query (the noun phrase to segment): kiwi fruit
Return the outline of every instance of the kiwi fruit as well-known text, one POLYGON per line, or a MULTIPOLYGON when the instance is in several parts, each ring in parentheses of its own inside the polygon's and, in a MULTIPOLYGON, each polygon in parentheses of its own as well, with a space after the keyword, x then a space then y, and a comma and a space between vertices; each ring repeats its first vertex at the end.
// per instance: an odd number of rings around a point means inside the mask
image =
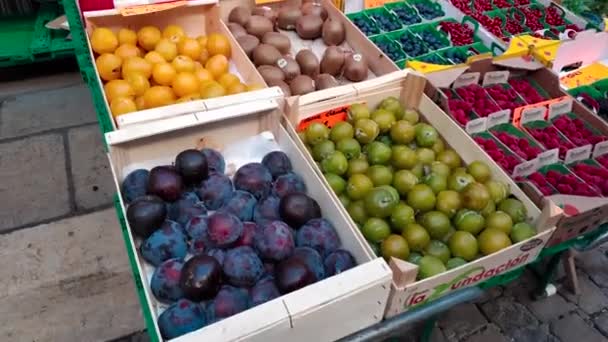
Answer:
POLYGON ((281 69, 285 76, 285 81, 290 81, 301 74, 300 66, 298 64, 294 59, 288 56, 285 56, 277 61, 277 66, 281 69))
POLYGON ((286 54, 290 53, 291 46, 290 39, 286 36, 280 33, 276 32, 267 32, 262 39, 262 43, 271 45, 277 48, 282 54, 286 54))
POLYGON ((284 81, 285 79, 285 75, 283 71, 279 68, 275 66, 267 65, 262 65, 257 68, 258 71, 267 84, 269 84, 274 81, 284 81))
POLYGON ((252 55, 255 66, 266 65, 275 65, 278 59, 280 59, 282 56, 278 50, 274 46, 267 44, 259 44, 253 51, 252 55))
POLYGON ((239 24, 235 23, 228 23, 227 26, 229 30, 235 38, 238 38, 244 36, 248 34, 244 27, 239 24))
POLYGON ((311 50, 307 49, 303 49, 298 52, 296 56, 296 60, 300 67, 301 73, 307 75, 311 77, 315 77, 319 74, 320 70, 320 66, 319 61, 317 57, 311 50))
POLYGON ((253 52, 256 47, 260 44, 260 40, 255 36, 248 34, 244 35, 236 38, 236 39, 238 43, 250 59, 253 57, 253 52))
POLYGON ((262 7, 257 7, 252 10, 252 15, 257 15, 262 16, 267 18, 274 24, 276 23, 278 15, 276 11, 269 7, 265 6, 260 6, 262 7))
POLYGON ((324 21, 322 28, 322 37, 325 44, 329 46, 334 45, 338 45, 342 44, 345 39, 345 30, 344 25, 341 21, 330 18, 324 21))
POLYGON ((300 75, 292 79, 290 83, 291 95, 303 95, 315 91, 315 87, 314 82, 312 78, 306 75, 300 75))
POLYGON ((291 90, 289 85, 283 81, 279 80, 272 80, 268 82, 267 83, 269 87, 277 86, 281 88, 283 93, 285 97, 288 97, 292 95, 291 90))
POLYGON ((328 74, 319 74, 315 79, 315 84, 316 90, 321 90, 338 86, 339 84, 336 79, 332 75, 328 74))
POLYGON ((344 63, 344 77, 351 81, 356 82, 362 81, 366 79, 368 74, 368 63, 366 59, 363 55, 357 53, 348 56, 344 63))
POLYGON ((336 46, 329 46, 325 51, 322 59, 320 65, 320 72, 329 74, 333 76, 337 76, 341 73, 345 60, 345 55, 344 51, 340 48, 336 46))
POLYGON ((299 17, 296 21, 296 31, 299 37, 303 39, 315 39, 320 37, 322 32, 323 21, 320 16, 311 14, 299 17))
POLYGON ((249 20, 245 26, 246 31, 250 34, 255 36, 259 39, 261 39, 265 33, 273 31, 273 24, 268 18, 261 16, 254 15, 249 18, 249 20))
POLYGON ((233 8, 230 13, 228 18, 228 22, 232 23, 236 23, 242 26, 244 26, 248 23, 251 16, 251 11, 246 8, 241 6, 236 6, 238 7, 233 8))
POLYGON ((298 18, 302 17, 302 13, 298 7, 290 6, 285 6, 279 9, 277 20, 277 26, 284 30, 294 30, 296 27, 296 22, 298 18))
POLYGON ((320 4, 313 2, 306 2, 308 3, 304 3, 301 7, 301 10, 303 15, 307 15, 312 14, 320 16, 322 20, 326 20, 328 16, 328 13, 326 9, 320 4))

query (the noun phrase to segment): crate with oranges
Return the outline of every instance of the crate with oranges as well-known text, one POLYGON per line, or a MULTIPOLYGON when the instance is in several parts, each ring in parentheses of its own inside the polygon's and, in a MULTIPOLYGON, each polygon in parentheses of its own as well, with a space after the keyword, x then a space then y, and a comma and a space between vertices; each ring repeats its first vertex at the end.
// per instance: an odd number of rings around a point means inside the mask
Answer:
MULTIPOLYGON (((120 128, 120 122, 130 123, 158 119, 186 113, 178 110, 156 109, 164 106, 243 93, 263 88, 265 84, 249 60, 219 18, 219 9, 217 5, 188 5, 169 10, 131 16, 122 16, 119 11, 85 12, 89 45, 100 85, 102 85, 107 108, 115 120, 115 128, 120 128), (126 115, 138 116, 136 120, 125 120, 126 115)), ((204 100, 197 106, 189 106, 190 110, 205 110, 204 100)), ((237 98, 230 103, 239 102, 237 98)))

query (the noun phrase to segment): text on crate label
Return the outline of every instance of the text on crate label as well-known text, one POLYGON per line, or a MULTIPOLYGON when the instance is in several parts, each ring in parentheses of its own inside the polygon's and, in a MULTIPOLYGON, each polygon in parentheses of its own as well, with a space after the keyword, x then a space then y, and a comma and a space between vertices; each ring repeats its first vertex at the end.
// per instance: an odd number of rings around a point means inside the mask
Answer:
POLYGON ((351 107, 348 105, 329 110, 312 116, 302 120, 299 122, 297 129, 298 132, 305 130, 311 123, 317 122, 325 124, 327 127, 332 128, 336 123, 347 120, 348 116, 348 109, 351 107))
POLYGON ((448 292, 464 287, 478 283, 482 281, 510 270, 520 265, 525 264, 529 257, 529 253, 524 253, 515 258, 509 260, 505 263, 493 268, 486 270, 484 266, 475 267, 456 277, 447 283, 441 284, 431 289, 427 289, 417 293, 414 293, 404 304, 405 308, 413 306, 417 306, 431 301, 440 297, 448 292))

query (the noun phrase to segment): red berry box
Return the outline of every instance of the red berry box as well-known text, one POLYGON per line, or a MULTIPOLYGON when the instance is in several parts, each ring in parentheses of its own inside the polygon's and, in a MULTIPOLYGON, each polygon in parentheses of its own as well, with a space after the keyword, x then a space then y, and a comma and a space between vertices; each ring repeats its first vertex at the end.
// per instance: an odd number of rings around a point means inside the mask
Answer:
POLYGON ((594 188, 596 192, 600 193, 604 196, 608 196, 608 169, 606 169, 599 164, 592 160, 586 160, 574 164, 568 165, 571 171, 588 184, 594 188))
POLYGON ((500 110, 498 106, 487 93, 484 88, 476 84, 472 84, 463 87, 457 88, 456 92, 461 99, 470 104, 472 104, 472 108, 475 113, 480 117, 485 117, 500 110))
POLYGON ((544 167, 539 170, 540 173, 544 175, 548 183, 552 185, 560 194, 569 195, 573 195, 591 197, 600 197, 599 192, 574 174, 567 167, 562 164, 553 164, 544 167))
POLYGON ((544 174, 537 171, 528 176, 527 178, 521 178, 530 182, 545 196, 548 196, 559 193, 547 180, 544 174))
POLYGON ((461 46, 470 45, 474 43, 474 30, 465 24, 450 20, 440 21, 439 25, 439 29, 447 33, 450 40, 454 46, 461 46))
POLYGON ((604 155, 599 156, 595 158, 595 161, 604 167, 608 169, 608 154, 604 154, 604 155))
POLYGON ((527 102, 508 84, 496 84, 484 88, 489 95, 496 103, 500 109, 506 110, 506 109, 510 110, 527 105, 527 102))
POLYGON ((509 83, 523 98, 528 104, 533 104, 547 100, 549 98, 544 96, 539 93, 539 92, 528 80, 519 78, 509 79, 508 83, 509 83))
POLYGON ((561 115, 553 119, 552 120, 553 125, 577 147, 584 146, 589 144, 594 145, 608 139, 607 137, 603 135, 586 122, 579 118, 575 114, 571 113, 569 114, 561 115))
POLYGON ((515 154, 524 160, 529 161, 535 159, 539 154, 543 152, 543 148, 525 133, 519 130, 511 123, 497 125, 491 128, 490 131, 495 137, 515 154))
POLYGON ((523 160, 514 154, 506 147, 499 142, 490 134, 486 132, 474 134, 473 138, 482 149, 499 165, 510 174, 512 174, 515 167, 516 166, 523 162, 523 160))
POLYGON ((524 124, 524 127, 529 134, 547 150, 559 148, 559 158, 563 160, 565 157, 568 150, 577 147, 564 136, 551 124, 545 121, 534 121, 524 124))

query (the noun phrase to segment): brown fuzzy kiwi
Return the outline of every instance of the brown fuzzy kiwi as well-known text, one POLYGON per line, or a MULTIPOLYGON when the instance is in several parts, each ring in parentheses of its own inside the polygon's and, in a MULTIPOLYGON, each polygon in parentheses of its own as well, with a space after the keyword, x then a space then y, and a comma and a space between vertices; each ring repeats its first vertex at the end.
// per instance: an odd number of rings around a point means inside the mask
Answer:
POLYGON ((248 22, 245 26, 245 28, 249 34, 253 35, 261 39, 266 32, 273 31, 273 25, 271 21, 266 17, 253 15, 250 18, 248 22))
POLYGON ((320 16, 322 20, 326 20, 328 16, 328 12, 327 11, 321 4, 313 2, 306 2, 301 6, 301 10, 303 14, 303 15, 307 15, 312 14, 320 16))
POLYGON ((323 21, 319 15, 305 15, 298 18, 296 22, 296 31, 299 37, 303 39, 315 39, 320 37, 322 32, 323 21))
POLYGON ((244 36, 248 34, 246 30, 240 25, 236 23, 228 23, 227 26, 229 30, 235 38, 238 38, 244 36))
POLYGON ((324 23, 322 29, 322 37, 325 44, 329 46, 334 45, 339 45, 343 43, 345 39, 345 31, 344 24, 340 21, 335 19, 329 18, 324 23))
POLYGON ((321 90, 338 86, 339 84, 337 80, 332 75, 328 74, 319 74, 315 79, 315 84, 316 90, 321 90))
POLYGON ((329 46, 325 51, 322 59, 320 65, 320 69, 321 73, 327 73, 333 76, 339 76, 342 70, 345 60, 345 55, 344 51, 340 48, 336 46, 329 46))
POLYGON ((237 38, 236 39, 238 43, 250 59, 253 57, 253 52, 255 49, 260 43, 259 39, 252 35, 246 34, 243 36, 241 36, 237 38))
POLYGON ((246 8, 241 6, 236 6, 238 7, 233 8, 230 13, 228 18, 228 22, 232 23, 236 23, 242 26, 245 26, 248 22, 251 16, 251 12, 250 10, 246 8))
POLYGON ((278 50, 274 46, 266 44, 259 44, 253 51, 253 60, 256 66, 265 65, 275 65, 278 59, 280 59, 282 56, 278 50))
POLYGON ((290 82, 291 95, 303 95, 315 91, 315 87, 313 79, 306 75, 299 75, 290 82))
POLYGON ((296 56, 296 60, 300 67, 301 73, 309 76, 314 77, 318 75, 320 71, 320 66, 319 61, 317 57, 311 50, 307 49, 303 49, 298 52, 296 56))
POLYGON ((262 7, 257 7, 252 10, 252 15, 256 15, 263 16, 269 19, 273 24, 276 23, 278 14, 275 10, 269 7, 265 6, 260 6, 262 7))
POLYGON ((301 74, 300 68, 297 62, 292 58, 288 56, 285 56, 277 61, 277 66, 281 69, 285 76, 285 81, 290 81, 301 74))
POLYGON ((257 69, 260 74, 267 84, 269 84, 274 81, 284 81, 285 79, 285 75, 283 71, 277 67, 276 66, 266 65, 262 65, 264 66, 259 66, 257 69))
POLYGON ((268 82, 267 83, 269 87, 278 86, 282 89, 282 93, 283 92, 285 97, 288 97, 292 95, 291 90, 289 85, 283 81, 279 80, 270 80, 272 81, 268 82))
POLYGON ((271 45, 277 48, 282 54, 286 54, 290 53, 291 45, 290 40, 287 36, 277 32, 267 32, 262 39, 262 43, 271 45))
POLYGON ((356 82, 362 81, 367 79, 368 71, 368 63, 366 58, 362 55, 357 53, 348 56, 345 61, 344 66, 344 77, 351 81, 356 82))
POLYGON ((301 17, 302 13, 298 7, 290 6, 284 6, 279 9, 277 20, 277 26, 284 30, 294 30, 296 27, 296 23, 297 19, 301 17))

